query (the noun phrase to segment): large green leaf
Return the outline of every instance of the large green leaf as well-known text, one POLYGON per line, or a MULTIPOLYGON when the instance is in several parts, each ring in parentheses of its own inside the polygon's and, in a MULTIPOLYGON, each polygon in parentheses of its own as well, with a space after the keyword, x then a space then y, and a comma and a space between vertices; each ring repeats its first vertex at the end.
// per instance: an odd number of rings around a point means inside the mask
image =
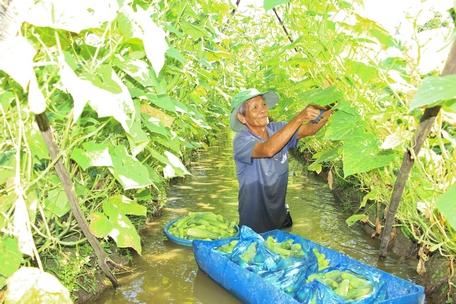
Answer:
POLYGON ((307 169, 317 171, 318 167, 316 166, 324 162, 333 162, 340 157, 342 153, 342 147, 343 146, 339 145, 327 151, 323 151, 315 154, 314 157, 317 160, 307 167, 309 168, 307 169))
POLYGON ((128 31, 128 37, 133 38, 137 38, 142 40, 147 57, 151 63, 157 77, 158 77, 161 70, 165 62, 165 53, 168 48, 168 45, 165 38, 166 35, 164 31, 153 22, 150 14, 139 6, 136 7, 136 13, 131 6, 124 6, 122 9, 123 18, 119 19, 119 22, 123 31, 128 31))
POLYGON ((208 32, 204 29, 198 26, 184 20, 180 22, 182 23, 181 24, 182 30, 188 35, 194 39, 199 39, 199 38, 208 36, 208 32))
POLYGON ((151 185, 152 181, 150 180, 147 168, 139 161, 134 157, 128 154, 125 146, 120 145, 109 149, 112 160, 112 167, 108 167, 109 170, 114 176, 122 185, 125 190, 130 189, 138 188, 142 188, 151 185))
POLYGON ((397 155, 391 151, 382 151, 379 149, 380 143, 379 139, 373 134, 365 133, 362 128, 358 127, 351 134, 351 135, 344 140, 343 153, 343 169, 345 177, 358 173, 366 172, 373 169, 385 166, 390 164, 397 155))
POLYGON ((330 124, 328 124, 327 129, 325 133, 325 139, 332 140, 343 140, 352 137, 353 130, 357 128, 364 128, 365 123, 358 114, 354 115, 349 114, 344 111, 337 111, 332 115, 332 119, 330 124))
POLYGON ((113 229, 113 225, 112 224, 109 220, 103 213, 99 212, 93 212, 89 217, 90 223, 89 227, 91 231, 95 236, 99 238, 103 238, 107 237, 112 230, 113 229))
POLYGON ((110 236, 116 243, 118 247, 126 248, 129 247, 135 249, 140 255, 142 249, 140 239, 136 229, 129 219, 123 211, 127 211, 128 213, 140 215, 145 215, 145 207, 139 205, 123 196, 119 195, 119 196, 112 197, 107 200, 103 201, 102 206, 104 213, 96 212, 92 213, 89 217, 90 221, 90 229, 95 236, 99 238, 103 238, 110 236))
POLYGON ((131 126, 130 131, 127 135, 129 143, 130 143, 130 149, 134 158, 138 154, 143 151, 150 141, 149 138, 146 133, 142 130, 140 122, 135 121, 131 126))
MULTIPOLYGON (((0 275, 7 277, 11 276, 19 267, 21 263, 23 257, 22 253, 18 250, 18 240, 15 238, 7 236, 3 236, 0 240, 0 275)), ((0 289, 4 287, 0 285, 0 289)))
POLYGON ((70 211, 70 207, 66 193, 63 188, 58 188, 51 190, 48 192, 48 196, 46 200, 46 209, 59 217, 61 217, 70 211))
POLYGON ((172 137, 171 133, 168 128, 167 128, 163 125, 162 120, 158 117, 152 116, 148 114, 142 113, 141 115, 143 119, 142 118, 142 123, 146 126, 148 130, 154 133, 160 134, 169 139, 172 137))
POLYGON ((82 148, 78 148, 74 149, 71 155, 71 159, 73 159, 85 171, 88 167, 95 166, 112 166, 112 159, 109 153, 109 146, 106 144, 99 144, 91 142, 86 142, 82 144, 82 148))
POLYGON ((117 245, 124 248, 129 247, 134 248, 141 255, 141 245, 140 238, 138 234, 136 229, 127 216, 120 211, 117 205, 105 200, 102 205, 104 213, 107 215, 112 226, 112 230, 107 234, 112 238, 113 238, 117 245))
POLYGON ((135 116, 135 108, 129 92, 127 88, 122 82, 115 72, 111 68, 110 80, 116 84, 120 89, 120 93, 113 93, 112 91, 103 89, 90 81, 79 78, 69 65, 65 62, 63 56, 59 61, 61 68, 59 74, 64 88, 72 95, 74 102, 74 122, 78 119, 87 103, 96 111, 99 117, 103 117, 112 116, 119 122, 127 133, 130 131, 130 125, 127 123, 132 121, 131 118, 135 116))
POLYGON ((424 78, 411 102, 409 111, 412 111, 417 108, 426 106, 429 107, 445 104, 446 101, 454 99, 456 96, 456 74, 451 75, 443 76, 431 76, 424 78))
MULTIPOLYGON (((0 154, 0 185, 1 185, 5 184, 8 179, 12 178, 15 174, 16 160, 15 155, 15 151, 11 150, 8 151, 4 150, 0 154)), ((0 208, 0 212, 5 211, 0 208)))
POLYGON ((360 62, 350 60, 346 60, 346 62, 345 67, 358 76, 360 80, 364 83, 368 83, 375 79, 378 79, 379 75, 378 73, 378 69, 376 67, 360 62))
POLYGON ((288 3, 291 1, 289 0, 264 0, 264 4, 263 4, 265 11, 267 11, 277 6, 283 4, 288 3))
POLYGON ((143 86, 145 87, 152 86, 158 86, 157 80, 154 74, 150 70, 150 66, 144 61, 139 59, 124 57, 118 55, 113 59, 113 64, 121 69, 143 86))
POLYGON ((121 213, 126 214, 131 214, 141 216, 146 216, 147 210, 147 208, 143 206, 138 204, 137 202, 119 194, 120 195, 115 195, 108 198, 108 202, 116 206, 121 213))
POLYGON ((437 203, 437 207, 440 211, 445 217, 452 228, 452 229, 456 230, 456 184, 454 184, 438 199, 437 203))

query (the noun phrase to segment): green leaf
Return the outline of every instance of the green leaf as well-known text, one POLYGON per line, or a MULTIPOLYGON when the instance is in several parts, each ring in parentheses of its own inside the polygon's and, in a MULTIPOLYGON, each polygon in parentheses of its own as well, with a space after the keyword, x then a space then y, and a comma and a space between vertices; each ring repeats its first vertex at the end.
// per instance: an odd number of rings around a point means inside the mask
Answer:
POLYGON ((59 217, 61 217, 70 211, 70 207, 66 193, 63 189, 64 188, 58 188, 56 189, 51 190, 48 192, 48 196, 46 199, 46 209, 59 217))
MULTIPOLYGON (((15 151, 12 150, 8 151, 3 150, 0 154, 0 185, 2 185, 6 183, 6 181, 15 175, 16 160, 14 156, 15 156, 15 151)), ((2 211, 1 208, 0 211, 2 211)))
POLYGON ((130 131, 127 135, 129 143, 130 143, 130 149, 134 158, 138 154, 144 150, 144 149, 148 144, 150 140, 146 133, 143 131, 139 122, 135 121, 131 126, 130 131))
POLYGON ((343 97, 343 93, 340 91, 335 91, 335 86, 330 86, 322 90, 317 92, 311 95, 308 100, 310 104, 325 106, 333 103, 337 101, 343 97))
POLYGON ((358 114, 354 115, 349 114, 343 111, 335 111, 332 116, 331 123, 327 127, 324 137, 329 140, 343 140, 352 137, 353 130, 357 128, 364 128, 365 123, 358 114))
POLYGON ((346 219, 346 222, 348 226, 351 226, 360 220, 368 218, 369 217, 365 214, 355 214, 346 219))
POLYGON ((445 104, 445 101, 453 99, 456 97, 456 73, 451 75, 443 76, 431 76, 424 78, 411 102, 409 111, 412 111, 417 108, 426 106, 427 107, 431 107, 445 104))
POLYGON ((150 66, 144 61, 139 59, 129 58, 124 58, 117 54, 113 61, 113 64, 121 69, 130 76, 143 86, 145 87, 154 86, 158 86, 158 82, 157 79, 153 73, 150 73, 150 66))
POLYGON ((170 112, 176 113, 180 112, 182 113, 189 114, 188 109, 186 105, 174 99, 167 96, 161 96, 157 98, 152 100, 153 103, 159 107, 165 110, 172 111, 170 112))
MULTIPOLYGON (((18 250, 18 240, 15 238, 7 236, 3 236, 0 240, 0 274, 6 277, 10 277, 20 266, 23 257, 22 253, 18 250)), ((0 289, 4 287, 0 285, 0 289)))
POLYGON ((373 134, 365 133, 362 128, 358 128, 354 130, 353 129, 350 137, 348 137, 344 140, 343 153, 343 165, 344 177, 358 173, 366 172, 373 169, 385 166, 390 164, 397 155, 391 151, 380 151, 379 147, 380 143, 379 139, 373 134))
POLYGON ((93 212, 89 217, 90 223, 89 227, 91 231, 95 236, 99 238, 103 238, 107 237, 112 230, 113 229, 113 225, 112 224, 106 216, 102 213, 98 212, 93 212))
POLYGON ((367 83, 372 81, 374 79, 379 77, 377 68, 373 66, 367 65, 366 64, 362 62, 352 61, 347 60, 345 66, 347 69, 351 69, 351 71, 359 77, 363 83, 367 83))
POLYGON ((116 243, 118 247, 122 247, 124 248, 128 247, 133 248, 141 255, 141 247, 140 238, 138 234, 136 229, 127 216, 122 213, 119 209, 117 205, 111 203, 105 200, 102 205, 104 213, 109 217, 109 222, 111 223, 112 227, 111 231, 108 234, 116 243))
POLYGON ((453 185, 449 187, 447 191, 437 200, 437 207, 442 214, 447 220, 452 229, 456 230, 456 184, 453 184, 453 185))
POLYGON ((34 128, 32 128, 26 131, 26 136, 32 155, 37 158, 35 159, 41 160, 46 159, 50 159, 50 157, 49 152, 45 143, 42 135, 40 131, 34 128))
MULTIPOLYGON (((148 114, 143 113, 141 114, 142 118, 142 122, 147 128, 150 131, 157 134, 160 134, 167 138, 171 138, 172 136, 170 131, 163 123, 164 119, 166 123, 168 118, 166 117, 172 117, 162 112, 161 112, 163 115, 159 117, 155 116, 157 115, 152 116, 148 114)), ((172 119, 171 122, 172 124, 172 119)))
POLYGON ((107 144, 99 144, 90 142, 86 142, 82 144, 83 149, 79 148, 74 149, 71 155, 71 159, 73 159, 85 171, 88 167, 95 166, 112 166, 112 161, 111 156, 109 153, 109 148, 107 144))
POLYGON ((149 177, 147 168, 142 165, 136 158, 128 154, 125 146, 120 145, 109 149, 112 160, 112 167, 108 167, 110 171, 113 175, 122 185, 125 190, 137 188, 142 188, 148 186, 152 183, 149 177))
POLYGON ((64 88, 72 95, 74 102, 74 117, 73 124, 78 119, 87 103, 96 111, 99 117, 103 117, 112 116, 119 122, 128 134, 130 127, 127 122, 133 121, 130 118, 135 116, 135 108, 129 92, 127 88, 122 82, 115 72, 111 68, 111 74, 109 80, 114 82, 120 87, 121 91, 118 95, 108 90, 103 89, 94 84, 90 81, 79 78, 62 57, 58 59, 61 66, 59 74, 64 88))
POLYGON ((141 216, 146 216, 147 212, 147 208, 144 206, 140 205, 135 201, 128 198, 124 196, 119 194, 119 195, 112 196, 108 198, 108 202, 116 206, 121 213, 126 214, 131 214, 141 216))
POLYGON ((339 158, 341 155, 342 150, 342 146, 339 145, 327 151, 323 151, 322 153, 318 153, 314 155, 314 157, 318 157, 316 161, 309 165, 308 169, 310 170, 317 171, 314 169, 316 169, 320 168, 315 165, 322 163, 323 162, 332 162, 339 158))
POLYGON ((183 20, 181 23, 182 30, 188 35, 194 39, 199 39, 199 38, 208 36, 208 32, 207 32, 202 28, 200 27, 183 20))
POLYGON ((289 0, 264 0, 264 4, 263 5, 266 12, 271 9, 277 6, 283 4, 288 3, 291 1, 289 0))
POLYGON ((134 226, 131 222, 128 217, 124 215, 119 213, 116 218, 110 218, 110 221, 116 223, 113 223, 113 228, 109 235, 111 237, 116 241, 117 246, 123 248, 131 248, 135 249, 138 254, 141 254, 142 249, 141 244, 140 238, 134 226))
POLYGON ((172 153, 168 151, 165 151, 164 154, 168 159, 169 162, 167 166, 163 169, 165 178, 172 178, 178 176, 183 176, 190 173, 183 164, 179 158, 172 153))
POLYGON ((157 77, 165 62, 165 53, 168 47, 165 37, 166 35, 164 31, 153 22, 149 13, 140 6, 136 6, 136 12, 129 6, 124 6, 123 11, 122 9, 123 17, 118 21, 122 24, 121 27, 123 31, 128 31, 127 37, 142 39, 147 57, 151 63, 157 77))

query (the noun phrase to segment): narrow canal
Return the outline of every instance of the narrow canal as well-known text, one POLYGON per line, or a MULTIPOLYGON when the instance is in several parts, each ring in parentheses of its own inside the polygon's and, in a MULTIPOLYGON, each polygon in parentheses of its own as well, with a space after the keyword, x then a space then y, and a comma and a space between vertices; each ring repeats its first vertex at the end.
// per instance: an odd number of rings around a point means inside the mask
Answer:
MULTIPOLYGON (((190 211, 211 211, 222 215, 227 219, 237 221, 237 191, 238 187, 232 155, 231 139, 230 135, 226 135, 206 151, 199 153, 189 169, 192 175, 178 180, 168 191, 168 199, 163 216, 148 225, 143 235, 143 254, 134 256, 133 261, 135 270, 134 274, 121 278, 122 287, 118 291, 108 290, 94 303, 201 303, 205 304, 222 303, 239 303, 239 301, 208 277, 198 267, 194 258, 192 248, 179 245, 167 239, 162 228, 168 221, 184 216, 190 211)), ((289 187, 287 197, 294 223, 293 227, 286 230, 291 233, 296 234, 348 255, 363 262, 405 279, 413 281, 415 265, 400 263, 398 257, 391 253, 383 260, 378 260, 379 241, 370 238, 356 225, 349 228, 345 222, 347 215, 343 213, 343 209, 336 201, 331 191, 326 184, 318 180, 312 172, 307 172, 303 163, 290 155, 289 187)))

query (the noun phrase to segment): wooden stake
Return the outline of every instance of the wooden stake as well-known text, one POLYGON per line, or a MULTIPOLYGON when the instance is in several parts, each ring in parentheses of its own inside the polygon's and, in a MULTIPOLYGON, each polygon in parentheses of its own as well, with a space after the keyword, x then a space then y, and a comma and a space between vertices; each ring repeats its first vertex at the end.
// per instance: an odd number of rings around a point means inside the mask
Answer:
MULTIPOLYGON (((431 108, 426 108, 423 115, 420 120, 419 124, 412 141, 413 153, 409 150, 405 152, 403 161, 397 178, 394 187, 389 206, 385 224, 382 234, 379 254, 380 258, 386 257, 390 237, 396 214, 404 188, 414 163, 414 157, 418 154, 432 127, 441 108, 441 106, 436 106, 431 108)), ((456 43, 453 43, 452 48, 450 52, 441 76, 456 74, 456 43)))

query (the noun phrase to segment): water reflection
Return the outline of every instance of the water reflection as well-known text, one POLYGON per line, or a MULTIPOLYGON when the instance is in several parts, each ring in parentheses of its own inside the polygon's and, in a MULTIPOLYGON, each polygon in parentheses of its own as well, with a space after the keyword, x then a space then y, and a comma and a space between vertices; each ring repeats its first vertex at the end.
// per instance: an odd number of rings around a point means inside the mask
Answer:
MULTIPOLYGON (((240 303, 234 297, 199 269, 194 258, 192 248, 178 245, 168 240, 163 232, 163 227, 168 221, 184 216, 190 211, 211 211, 221 214, 228 220, 238 220, 237 209, 237 191, 238 187, 231 151, 231 139, 226 137, 216 146, 212 146, 205 152, 200 153, 189 169, 192 175, 181 179, 172 185, 168 193, 168 201, 162 217, 147 226, 143 235, 143 254, 134 256, 134 266, 138 269, 132 276, 121 278, 122 286, 117 292, 110 290, 94 303, 223 303, 240 303)), ((304 165, 293 157, 290 157, 290 175, 287 199, 295 225, 287 230, 328 247, 342 252, 363 262, 409 280, 413 280, 414 268, 399 263, 397 258, 391 252, 385 260, 378 260, 379 241, 372 239, 361 231, 359 226, 348 227, 345 222, 346 216, 335 201, 333 195, 326 184, 315 178, 312 173, 306 172, 304 165)))

